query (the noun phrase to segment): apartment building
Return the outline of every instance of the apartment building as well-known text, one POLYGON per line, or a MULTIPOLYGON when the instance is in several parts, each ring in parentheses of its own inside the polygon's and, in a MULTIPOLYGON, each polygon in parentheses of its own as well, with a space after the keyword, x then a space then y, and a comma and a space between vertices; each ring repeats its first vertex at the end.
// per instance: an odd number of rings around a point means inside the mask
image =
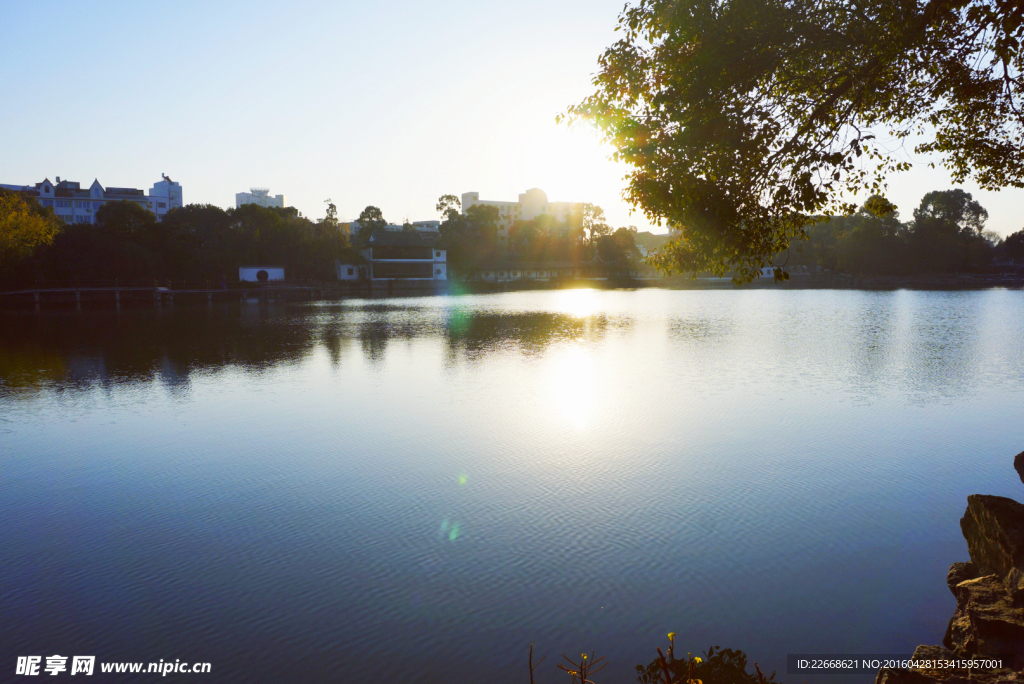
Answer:
POLYGON ((499 211, 498 232, 499 239, 506 239, 510 228, 519 220, 532 220, 543 214, 549 215, 557 222, 562 222, 566 220, 575 203, 569 202, 550 202, 545 192, 538 188, 533 188, 519 195, 518 201, 480 200, 478 192, 468 192, 462 194, 462 206, 463 212, 475 205, 495 206, 499 211))
POLYGON ((183 207, 183 196, 180 184, 163 175, 163 180, 154 184, 148 195, 141 189, 124 187, 103 186, 97 179, 87 188, 83 189, 80 183, 56 177, 56 182, 51 182, 48 178, 32 185, 20 185, 0 184, 0 188, 16 191, 36 198, 42 206, 53 208, 56 215, 66 223, 95 223, 95 212, 104 204, 111 201, 132 201, 155 214, 158 221, 162 219, 170 209, 183 207))
POLYGON ((252 187, 249 192, 236 193, 236 208, 240 207, 247 204, 255 204, 267 208, 272 207, 283 208, 287 207, 284 195, 269 196, 269 188, 256 187, 252 187))

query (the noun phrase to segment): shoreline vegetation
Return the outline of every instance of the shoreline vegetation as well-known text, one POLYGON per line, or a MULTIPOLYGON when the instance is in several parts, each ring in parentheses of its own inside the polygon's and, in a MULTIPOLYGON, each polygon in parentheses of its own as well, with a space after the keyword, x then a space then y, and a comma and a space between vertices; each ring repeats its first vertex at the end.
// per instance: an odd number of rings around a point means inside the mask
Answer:
MULTIPOLYGON (((664 654, 660 647, 656 648, 657 656, 649 663, 635 665, 638 684, 777 684, 775 671, 766 677, 757 662, 753 662, 754 672, 748 672, 748 658, 744 651, 712 646, 700 656, 693 656, 690 652, 681 658, 675 658, 675 633, 668 633, 669 645, 664 654)), ((604 656, 582 653, 576 659, 562 654, 562 661, 554 667, 570 675, 572 684, 599 684, 590 677, 607 667, 604 656)), ((528 654, 529 684, 537 684, 536 673, 546 656, 534 663, 534 647, 531 643, 528 654)))
MULTIPOLYGON (((248 264, 273 264, 286 270, 286 285, 333 291, 399 291, 416 287, 414 283, 360 281, 348 286, 337 280, 335 263, 362 264, 362 249, 374 232, 400 229, 387 224, 378 208, 368 206, 355 223, 339 223, 333 204, 324 219, 314 222, 294 210, 247 205, 227 210, 209 205, 190 205, 169 211, 162 221, 132 202, 111 202, 97 209, 93 222, 67 225, 30 196, 0 189, 0 291, 135 287, 204 290, 239 288, 238 267, 248 264)), ((928 192, 910 221, 901 223, 896 207, 875 196, 851 216, 823 217, 807 230, 807 239, 768 260, 744 287, 973 289, 988 287, 1020 287, 1024 282, 1024 229, 1004 239, 984 228, 988 212, 962 190, 928 192)), ((600 207, 582 202, 560 220, 543 214, 532 220, 515 220, 506 235, 498 236, 499 208, 476 204, 463 211, 456 196, 444 195, 436 206, 443 218, 432 242, 446 251, 449 281, 443 288, 451 292, 479 292, 588 285, 602 287, 734 288, 744 273, 733 272, 663 275, 673 270, 668 257, 687 231, 670 235, 639 233, 635 227, 610 228, 600 207), (575 276, 531 281, 518 276, 545 271, 555 266, 575 276)), ((417 231, 410 223, 400 230, 417 231)))

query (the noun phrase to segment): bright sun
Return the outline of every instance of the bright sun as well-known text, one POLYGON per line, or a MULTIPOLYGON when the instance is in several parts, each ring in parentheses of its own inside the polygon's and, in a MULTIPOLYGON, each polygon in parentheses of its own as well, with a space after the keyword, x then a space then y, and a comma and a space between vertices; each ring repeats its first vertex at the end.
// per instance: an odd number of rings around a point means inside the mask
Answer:
POLYGON ((482 144, 488 185, 508 189, 503 191, 510 199, 529 188, 537 187, 544 190, 552 202, 587 202, 596 204, 604 209, 609 224, 615 227, 635 225, 642 230, 651 227, 642 213, 634 211, 621 197, 626 184, 624 178, 629 171, 628 165, 610 160, 611 148, 601 143, 597 130, 584 124, 578 124, 571 128, 564 124, 556 125, 548 118, 544 123, 527 132, 520 130, 514 135, 497 131, 493 138, 482 144))

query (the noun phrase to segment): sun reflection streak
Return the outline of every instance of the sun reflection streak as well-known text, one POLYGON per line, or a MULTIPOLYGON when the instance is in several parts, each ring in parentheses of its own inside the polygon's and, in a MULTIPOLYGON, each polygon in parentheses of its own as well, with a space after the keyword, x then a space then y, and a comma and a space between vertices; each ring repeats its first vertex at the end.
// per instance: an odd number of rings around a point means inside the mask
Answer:
POLYGON ((588 317, 596 312, 600 303, 598 296, 597 291, 592 289, 568 289, 559 292, 557 298, 558 309, 564 312, 579 318, 584 318, 588 317))
POLYGON ((598 393, 594 377, 593 359, 584 347, 575 345, 565 349, 562 353, 552 359, 553 371, 549 374, 551 378, 550 395, 554 406, 560 414, 565 423, 581 430, 586 429, 588 420, 592 416, 598 393))

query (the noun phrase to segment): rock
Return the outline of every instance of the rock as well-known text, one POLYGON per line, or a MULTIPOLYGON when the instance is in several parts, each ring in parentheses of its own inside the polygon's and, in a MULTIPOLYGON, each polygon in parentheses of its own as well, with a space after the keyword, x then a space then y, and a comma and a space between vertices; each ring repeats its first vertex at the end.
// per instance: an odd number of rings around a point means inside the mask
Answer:
MULTIPOLYGON (((942 668, 931 669, 921 668, 906 669, 896 668, 880 669, 874 684, 968 684, 1024 684, 1024 674, 1007 669, 988 671, 970 671, 962 669, 942 668)), ((957 654, 939 646, 922 645, 917 647, 912 657, 913 660, 933 661, 938 660, 946 661, 957 659, 957 654)))
POLYGON ((1020 596, 1024 591, 1024 505, 1004 497, 985 495, 969 495, 967 510, 960 522, 962 532, 967 542, 969 554, 980 575, 995 574, 1001 579, 1009 592, 1014 596, 1020 596))
POLYGON ((951 592, 956 596, 956 586, 964 581, 977 578, 979 574, 976 567, 973 562, 956 562, 950 568, 946 580, 951 592))
POLYGON ((1020 452, 1014 459, 1014 467, 1023 482, 1024 482, 1024 452, 1020 452))
POLYGON ((997 575, 986 576, 964 581, 955 586, 957 606, 942 643, 948 649, 963 657, 980 656, 994 656, 1013 657, 1016 663, 1006 663, 1010 668, 1024 662, 1024 608, 1009 597, 1004 585, 997 575))

